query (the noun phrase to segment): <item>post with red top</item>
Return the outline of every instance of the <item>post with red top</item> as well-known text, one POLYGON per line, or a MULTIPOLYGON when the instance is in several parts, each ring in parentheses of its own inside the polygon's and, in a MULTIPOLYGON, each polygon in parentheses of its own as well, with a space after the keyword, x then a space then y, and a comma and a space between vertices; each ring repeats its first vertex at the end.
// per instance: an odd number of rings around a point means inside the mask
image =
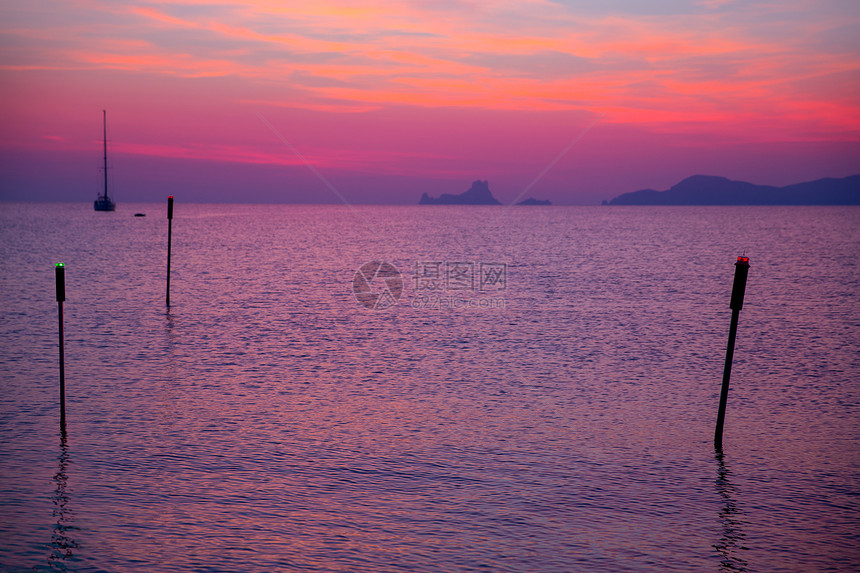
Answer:
POLYGON ((56 263, 55 268, 56 296, 58 304, 58 316, 59 360, 60 392, 60 424, 61 434, 65 436, 66 430, 65 401, 64 360, 64 339, 63 316, 63 303, 65 299, 65 290, 64 263, 56 263))
POLYGON ((169 309, 170 303, 170 278, 171 256, 172 230, 173 208, 173 204, 174 200, 173 196, 169 196, 167 206, 168 230, 167 262, 166 293, 166 305, 169 309))
POLYGON ((714 446, 717 451, 722 451, 722 437, 732 363, 739 313, 742 308, 749 267, 749 257, 739 256, 735 265, 736 269, 734 279, 730 303, 732 314, 722 384, 719 406, 714 438, 714 446))

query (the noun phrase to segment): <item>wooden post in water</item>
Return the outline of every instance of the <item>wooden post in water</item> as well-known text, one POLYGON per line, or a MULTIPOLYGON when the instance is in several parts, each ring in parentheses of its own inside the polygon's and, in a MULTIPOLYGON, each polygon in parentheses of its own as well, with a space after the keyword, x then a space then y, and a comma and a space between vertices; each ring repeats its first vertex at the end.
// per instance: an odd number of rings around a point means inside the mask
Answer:
POLYGON ((714 438, 714 446, 717 451, 722 451, 722 437, 732 363, 739 313, 742 308, 745 289, 749 267, 749 257, 739 256, 735 265, 736 269, 734 279, 730 303, 732 314, 722 384, 719 406, 714 438))
POLYGON ((166 295, 166 305, 169 309, 170 303, 170 279, 171 257, 172 230, 173 208, 173 204, 174 200, 173 196, 169 196, 168 199, 167 209, 168 225, 168 236, 167 259, 166 295))
POLYGON ((56 297, 58 304, 58 328, 59 350, 60 401, 60 424, 61 434, 65 435, 66 429, 65 402, 64 359, 64 339, 63 316, 63 303, 65 299, 64 263, 56 263, 55 267, 56 297))

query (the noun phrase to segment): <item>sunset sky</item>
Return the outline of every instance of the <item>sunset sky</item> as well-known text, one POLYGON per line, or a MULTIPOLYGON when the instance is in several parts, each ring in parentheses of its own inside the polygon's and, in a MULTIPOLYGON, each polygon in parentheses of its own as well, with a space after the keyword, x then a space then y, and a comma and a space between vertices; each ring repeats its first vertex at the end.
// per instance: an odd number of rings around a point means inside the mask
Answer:
POLYGON ((128 3, 93 0, 18 2, 2 0, 0 20, 0 199, 90 201, 98 194, 102 108, 107 110, 114 193, 117 202, 160 201, 170 193, 185 201, 340 203, 342 199, 352 203, 416 203, 421 194, 459 193, 482 178, 503 203, 524 194, 560 204, 594 204, 624 192, 645 188, 665 189, 687 176, 701 173, 775 185, 860 173, 860 4, 854 0, 654 0, 562 0, 294 2, 220 0, 128 3))

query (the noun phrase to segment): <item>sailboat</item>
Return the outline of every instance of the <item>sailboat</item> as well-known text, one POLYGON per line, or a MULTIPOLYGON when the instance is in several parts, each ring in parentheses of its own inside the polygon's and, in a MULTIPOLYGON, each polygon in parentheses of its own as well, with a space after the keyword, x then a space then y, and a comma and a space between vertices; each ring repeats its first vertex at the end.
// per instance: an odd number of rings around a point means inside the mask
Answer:
POLYGON ((116 207, 115 203, 108 195, 108 177, 106 131, 106 110, 103 110, 103 161, 104 181, 104 189, 103 194, 98 195, 98 197, 94 202, 94 210, 99 211, 114 211, 116 207))

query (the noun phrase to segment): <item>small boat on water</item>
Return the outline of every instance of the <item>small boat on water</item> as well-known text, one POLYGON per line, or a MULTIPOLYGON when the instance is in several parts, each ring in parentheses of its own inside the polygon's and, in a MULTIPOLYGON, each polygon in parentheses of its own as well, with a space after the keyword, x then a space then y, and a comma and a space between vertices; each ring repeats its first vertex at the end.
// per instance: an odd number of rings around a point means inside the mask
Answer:
POLYGON ((99 211, 114 211, 116 207, 115 203, 108 195, 108 176, 106 133, 106 110, 103 110, 103 164, 102 168, 104 172, 104 187, 103 194, 98 195, 98 197, 94 202, 94 210, 99 211))

